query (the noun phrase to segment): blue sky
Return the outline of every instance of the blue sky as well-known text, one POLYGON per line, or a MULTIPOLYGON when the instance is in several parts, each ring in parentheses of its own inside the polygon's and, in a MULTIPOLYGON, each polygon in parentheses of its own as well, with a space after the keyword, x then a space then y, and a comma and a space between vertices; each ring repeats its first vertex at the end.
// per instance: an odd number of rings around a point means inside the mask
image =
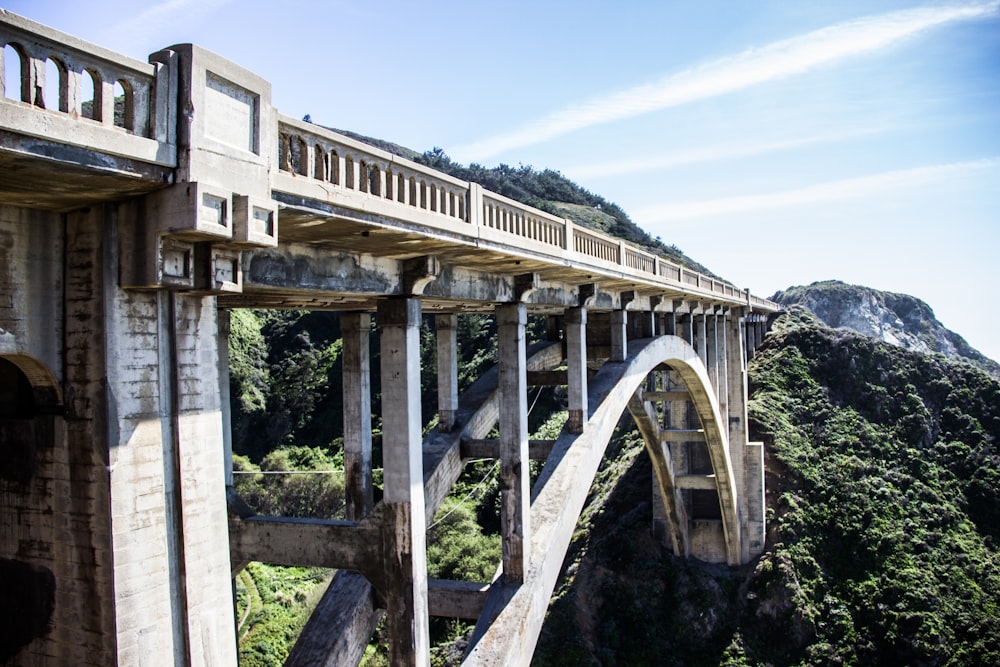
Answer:
POLYGON ((285 114, 394 141, 419 151, 440 147, 459 162, 523 164, 555 169, 624 208, 638 224, 740 286, 764 297, 791 285, 832 278, 916 296, 928 302, 942 322, 994 359, 1000 359, 1000 306, 994 303, 1000 235, 1000 2, 788 1, 631 2, 557 1, 354 2, 210 0, 48 2, 0 0, 6 9, 139 59, 170 44, 193 41, 270 79, 274 104, 285 114))

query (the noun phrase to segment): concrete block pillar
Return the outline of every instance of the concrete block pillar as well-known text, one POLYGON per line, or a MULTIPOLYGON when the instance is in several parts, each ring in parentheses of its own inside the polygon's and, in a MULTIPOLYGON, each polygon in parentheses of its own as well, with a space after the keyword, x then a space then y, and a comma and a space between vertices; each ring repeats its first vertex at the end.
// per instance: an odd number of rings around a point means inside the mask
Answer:
POLYGON ((747 521, 748 513, 747 503, 745 458, 747 454, 747 380, 744 350, 744 323, 739 310, 734 309, 726 326, 727 396, 727 413, 729 429, 729 448, 736 488, 745 492, 738 493, 736 501, 741 533, 742 563, 749 560, 749 540, 745 539, 748 531, 747 521))
POLYGON ((503 574, 505 582, 514 584, 523 583, 529 559, 527 547, 530 542, 530 506, 527 403, 525 328, 527 317, 525 304, 505 304, 497 307, 496 314, 498 331, 499 411, 501 495, 501 523, 503 574))
POLYGON ((457 314, 442 314, 435 317, 437 340, 438 411, 439 421, 439 430, 443 432, 450 432, 454 425, 458 409, 458 361, 457 338, 457 314))
POLYGON ((565 314, 565 332, 566 336, 568 412, 567 430, 573 433, 582 433, 588 419, 586 335, 587 310, 582 307, 568 309, 565 314))
POLYGON ((719 377, 718 368, 719 364, 718 351, 718 315, 714 313, 705 315, 706 362, 706 366, 712 387, 717 393, 719 385, 719 377))
POLYGON ((675 326, 676 326, 676 335, 692 345, 694 344, 693 337, 693 316, 687 313, 682 313, 677 315, 675 326))
POLYGON ((708 364, 707 353, 707 326, 706 324, 707 316, 703 314, 692 316, 692 323, 694 342, 698 354, 702 361, 703 365, 707 368, 708 364))
POLYGON ((382 537, 384 551, 387 613, 386 620, 389 637, 389 660, 392 665, 429 665, 429 628, 426 555, 426 538, 421 435, 419 332, 421 317, 421 305, 418 299, 402 298, 379 302, 377 316, 381 331, 381 357, 384 483, 383 502, 385 509, 382 537))
POLYGON ((728 311, 724 311, 719 314, 717 321, 718 369, 719 380, 716 386, 720 409, 720 414, 724 416, 728 414, 728 352, 727 341, 728 311))
POLYGON ((371 318, 369 312, 342 313, 340 318, 343 344, 342 357, 343 416, 345 479, 345 490, 348 520, 359 520, 369 513, 373 505, 370 367, 370 346, 371 318))
POLYGON ((626 310, 615 310, 610 313, 611 357, 611 361, 624 361, 627 354, 627 336, 628 314, 626 310))

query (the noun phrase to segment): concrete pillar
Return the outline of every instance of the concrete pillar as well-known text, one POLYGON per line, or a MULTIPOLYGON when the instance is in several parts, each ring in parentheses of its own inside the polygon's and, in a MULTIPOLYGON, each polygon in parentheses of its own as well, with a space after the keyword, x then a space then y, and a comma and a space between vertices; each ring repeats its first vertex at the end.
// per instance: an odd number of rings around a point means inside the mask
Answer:
POLYGON ((438 408, 439 424, 439 430, 443 432, 450 432, 454 425, 458 409, 458 361, 457 338, 457 314, 440 314, 435 317, 435 324, 437 339, 438 408))
POLYGON ((718 393, 719 381, 719 377, 718 368, 719 364, 718 351, 718 315, 714 312, 705 316, 706 360, 706 365, 710 381, 714 390, 718 393))
POLYGON ((225 465, 225 483, 228 488, 233 486, 231 407, 228 341, 230 330, 230 311, 219 309, 218 314, 218 331, 217 336, 220 407, 222 418, 223 449, 225 465))
POLYGON ((628 320, 627 311, 623 310, 614 310, 610 314, 611 361, 624 361, 627 354, 627 332, 626 334, 628 320))
MULTIPOLYGON (((735 485, 738 490, 746 490, 746 473, 744 464, 747 446, 747 382, 745 358, 743 352, 745 348, 743 339, 744 325, 738 309, 734 309, 726 326, 727 346, 726 362, 728 383, 727 415, 729 428, 729 447, 735 485)), ((744 539, 748 533, 747 519, 747 493, 737 493, 737 511, 740 523, 741 539, 741 562, 748 562, 750 540, 744 539)))
POLYGON ((707 368, 708 364, 707 351, 707 327, 706 322, 707 316, 704 314, 699 314, 692 317, 694 344, 704 366, 707 368))
POLYGON ((676 335, 677 329, 676 315, 673 311, 668 313, 664 313, 662 334, 666 335, 676 335))
POLYGON ((568 416, 567 429, 573 433, 582 433, 589 416, 588 411, 587 365, 586 346, 586 330, 587 310, 582 307, 567 309, 565 316, 565 328, 567 363, 568 416))
POLYGON ((419 335, 422 308, 418 299, 400 298, 379 302, 377 317, 381 330, 381 358, 384 484, 383 504, 385 509, 382 537, 385 560, 386 601, 387 607, 386 621, 389 638, 389 659, 391 665, 429 665, 429 629, 426 554, 426 532, 422 466, 419 335))
POLYGON ((682 313, 677 315, 676 322, 676 335, 693 345, 693 328, 692 315, 687 313, 682 313))
POLYGON ((373 507, 370 368, 370 341, 371 321, 370 314, 365 312, 342 313, 340 318, 343 344, 342 359, 343 414, 345 485, 347 520, 361 520, 373 507))
POLYGON ((503 576, 506 583, 517 584, 523 582, 529 559, 527 548, 530 543, 530 505, 527 406, 526 354, 525 343, 526 307, 522 304, 505 304, 497 307, 496 314, 498 333, 499 411, 501 497, 501 525, 503 568, 503 576))
POLYGON ((719 402, 720 410, 720 414, 724 416, 728 414, 728 361, 727 336, 728 310, 724 310, 718 315, 717 331, 718 357, 718 372, 719 380, 716 386, 719 402))

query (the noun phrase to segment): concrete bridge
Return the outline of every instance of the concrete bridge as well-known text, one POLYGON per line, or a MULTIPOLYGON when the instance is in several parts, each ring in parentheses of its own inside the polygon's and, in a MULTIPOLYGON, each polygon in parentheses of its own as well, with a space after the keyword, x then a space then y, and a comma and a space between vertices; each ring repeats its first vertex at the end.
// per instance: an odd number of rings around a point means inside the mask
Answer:
POLYGON ((466 665, 527 665, 589 486, 617 420, 628 409, 642 433, 655 469, 655 530, 678 556, 739 566, 764 548, 763 451, 746 437, 746 362, 777 305, 633 246, 320 127, 278 114, 267 80, 193 45, 176 45, 139 62, 0 10, 3 73, 0 116, 0 588, 4 591, 0 657, 21 665, 235 665, 236 651, 232 576, 249 560, 340 569, 289 660, 290 665, 356 665, 377 621, 385 615, 394 665, 428 664, 428 617, 434 615, 478 619, 466 665), (228 310, 246 307, 342 311, 348 520, 314 521, 252 515, 232 490, 227 351, 228 310), (425 528, 471 456, 499 458, 502 483, 502 561, 493 582, 428 581, 425 528), (469 312, 494 314, 498 330, 498 365, 459 396, 456 368, 456 317, 469 312), (570 419, 555 442, 528 442, 526 397, 529 384, 566 385, 570 419), (424 317, 433 317, 437 334, 440 428, 421 438, 418 332, 424 317), (373 504, 369 340, 373 313, 378 327, 383 391, 384 495, 373 504), (526 346, 525 325, 529 314, 548 317, 549 342, 526 346), (541 478, 529 489, 528 459, 545 459, 541 478))

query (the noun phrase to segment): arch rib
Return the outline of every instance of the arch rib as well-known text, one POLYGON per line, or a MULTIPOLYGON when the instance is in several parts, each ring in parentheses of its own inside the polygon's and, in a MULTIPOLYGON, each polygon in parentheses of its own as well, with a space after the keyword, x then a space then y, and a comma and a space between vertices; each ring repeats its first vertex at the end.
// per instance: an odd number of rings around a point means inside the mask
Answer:
POLYGON ((727 561, 734 565, 740 562, 739 529, 734 481, 729 453, 727 432, 705 368, 698 354, 690 344, 673 335, 629 342, 626 360, 606 363, 591 381, 589 397, 590 417, 582 434, 562 433, 532 492, 531 520, 534 527, 530 549, 531 556, 523 585, 504 585, 502 579, 495 580, 473 635, 464 665, 503 666, 517 664, 529 664, 564 558, 596 472, 619 417, 651 371, 663 363, 679 373, 686 384, 702 422, 715 471, 726 539, 727 561))

